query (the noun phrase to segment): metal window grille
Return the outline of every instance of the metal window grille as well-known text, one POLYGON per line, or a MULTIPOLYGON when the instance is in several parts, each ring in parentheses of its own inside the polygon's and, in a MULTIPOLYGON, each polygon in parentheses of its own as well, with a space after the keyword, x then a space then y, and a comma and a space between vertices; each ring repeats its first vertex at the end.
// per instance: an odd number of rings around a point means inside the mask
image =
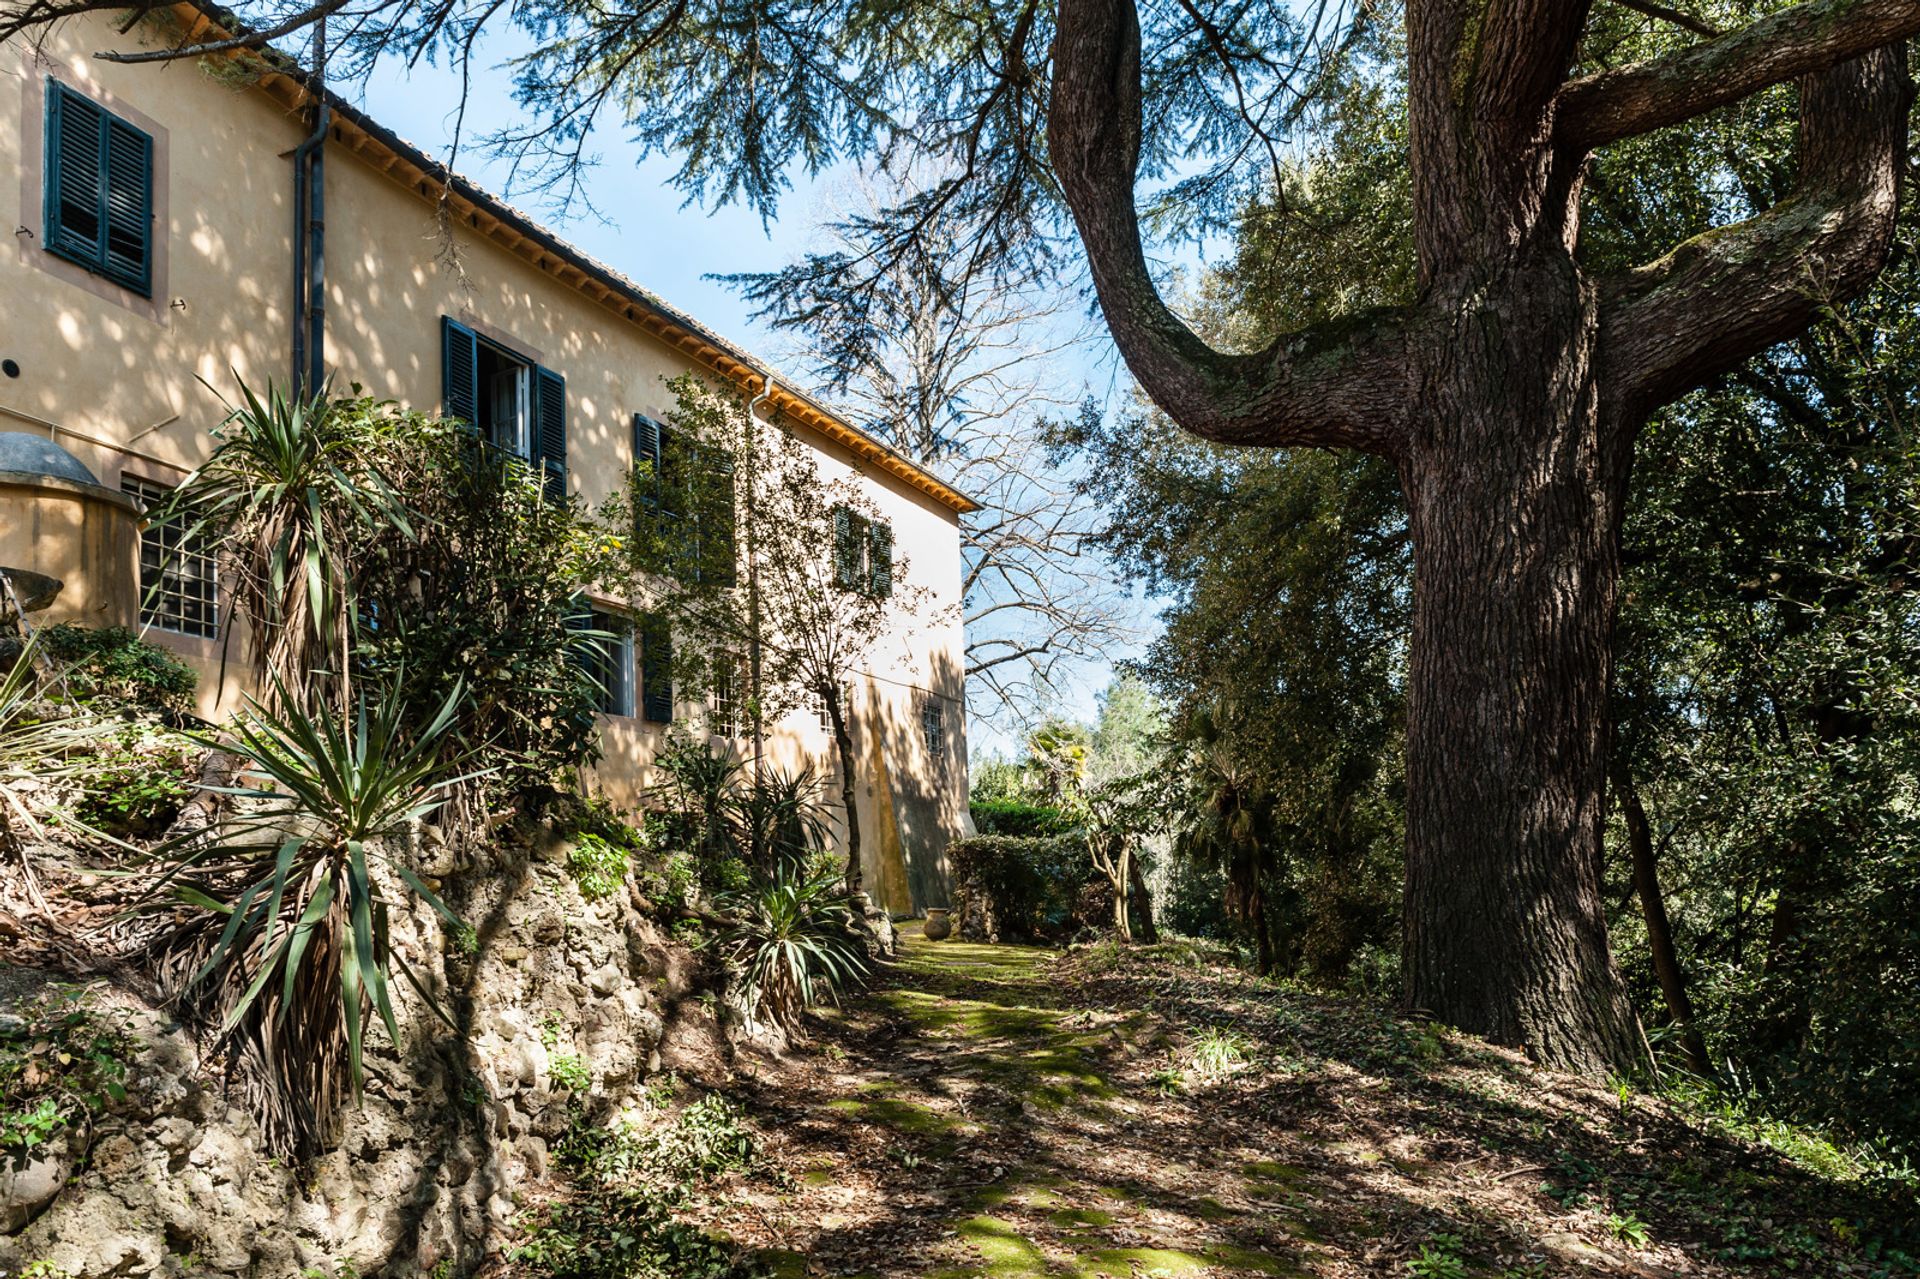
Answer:
MULTIPOLYGON (((148 522, 141 534, 140 552, 141 622, 161 629, 203 638, 218 636, 218 596, 214 558, 200 538, 188 538, 185 520, 176 517, 148 522)), ((140 500, 151 511, 165 501, 171 492, 168 487, 136 477, 122 477, 122 491, 140 500)))

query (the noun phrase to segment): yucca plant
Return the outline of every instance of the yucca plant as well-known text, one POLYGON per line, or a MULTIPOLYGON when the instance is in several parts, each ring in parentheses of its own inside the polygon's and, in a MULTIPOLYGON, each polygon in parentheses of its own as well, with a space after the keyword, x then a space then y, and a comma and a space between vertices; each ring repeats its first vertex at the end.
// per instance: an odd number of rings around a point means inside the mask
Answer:
POLYGON ((730 805, 738 839, 754 865, 764 871, 801 867, 828 841, 829 833, 826 811, 820 800, 821 782, 810 766, 804 764, 796 773, 770 767, 757 782, 738 791, 730 805))
POLYGON ((258 1071, 256 1107, 272 1144, 295 1153, 312 1154, 329 1142, 345 1092, 360 1087, 365 1022, 373 1011, 398 1043, 388 969, 395 964, 425 997, 425 990, 388 945, 388 900, 373 870, 381 866, 458 929, 459 920, 396 851, 410 824, 435 813, 448 787, 475 774, 452 776, 445 745, 465 692, 458 686, 425 725, 409 732, 407 706, 396 685, 375 702, 362 695, 352 718, 307 713, 282 694, 278 712, 253 703, 216 745, 246 760, 234 816, 208 840, 164 846, 156 856, 152 894, 198 910, 171 937, 161 969, 184 1003, 219 1019, 219 1035, 258 1071))
POLYGON ((850 903, 841 888, 842 876, 837 867, 813 874, 787 865, 751 889, 726 896, 721 905, 736 921, 718 937, 720 951, 737 973, 734 1002, 751 1019, 769 1022, 798 1037, 805 1009, 822 1000, 837 1003, 842 992, 863 980, 870 970, 850 903))
POLYGON ((662 752, 657 761, 666 778, 651 791, 678 825, 678 841, 707 871, 742 857, 744 852, 734 811, 737 793, 742 784, 744 762, 729 752, 716 753, 688 742, 662 752))
POLYGON ((386 474, 393 419, 374 401, 334 399, 326 387, 310 398, 292 398, 270 385, 264 400, 243 382, 240 401, 216 432, 219 442, 211 457, 181 484, 152 518, 180 522, 184 544, 211 545, 234 608, 248 623, 253 662, 266 673, 273 698, 287 699, 309 713, 324 705, 343 711, 352 704, 347 672, 354 611, 355 547, 394 529, 411 536, 406 504, 386 474))

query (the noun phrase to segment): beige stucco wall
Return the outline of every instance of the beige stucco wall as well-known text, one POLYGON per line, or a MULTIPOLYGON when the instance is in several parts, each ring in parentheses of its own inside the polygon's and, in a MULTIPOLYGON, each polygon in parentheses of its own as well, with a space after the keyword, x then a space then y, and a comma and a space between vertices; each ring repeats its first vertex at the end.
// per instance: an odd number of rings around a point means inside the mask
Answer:
POLYGON ((33 625, 74 622, 91 627, 135 625, 138 620, 138 568, 139 548, 137 504, 119 493, 56 478, 0 471, 0 567, 38 573, 61 580, 61 590, 49 606, 31 615, 33 625))
MULTIPOLYGON (((39 53, 7 49, 0 89, 0 173, 19 172, 18 187, 0 181, 9 226, 27 227, 10 251, 0 245, 0 305, 10 317, 34 315, 34 324, 5 326, 0 357, 18 362, 20 377, 0 380, 0 430, 40 422, 113 489, 127 472, 170 484, 207 456, 223 406, 198 378, 231 395, 239 377, 258 387, 285 378, 289 360, 292 150, 306 130, 263 92, 221 84, 194 65, 115 66, 86 56, 121 41, 109 20, 80 20, 59 28, 39 53), (41 85, 50 74, 94 96, 155 134, 157 218, 154 299, 136 299, 39 249, 41 85)), ((593 502, 608 496, 628 470, 632 413, 663 416, 671 401, 662 380, 692 367, 683 354, 463 225, 452 227, 453 255, 429 200, 335 145, 327 153, 327 362, 337 379, 421 408, 438 408, 441 388, 441 317, 449 314, 567 378, 570 489, 593 502)), ((961 831, 965 800, 957 514, 898 478, 855 465, 850 454, 820 437, 810 437, 828 479, 859 472, 863 494, 893 523, 897 551, 926 595, 925 608, 901 617, 858 682, 855 726, 867 760, 858 779, 868 881, 891 908, 941 903, 945 840, 961 831), (927 696, 946 702, 947 759, 930 759, 921 738, 919 707, 927 696)), ((618 803, 638 803, 660 735, 637 720, 607 720, 599 782, 618 803)), ((203 670, 203 709, 212 714, 232 705, 235 689, 219 686, 220 643, 155 634, 203 670)), ((779 760, 830 762, 829 743, 807 715, 782 723, 771 748, 779 760)))

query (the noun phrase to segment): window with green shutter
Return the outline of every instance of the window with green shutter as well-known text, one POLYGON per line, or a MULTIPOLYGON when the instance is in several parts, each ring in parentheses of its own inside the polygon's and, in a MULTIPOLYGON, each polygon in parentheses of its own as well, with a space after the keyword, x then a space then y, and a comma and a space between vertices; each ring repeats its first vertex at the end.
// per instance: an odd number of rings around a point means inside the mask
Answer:
POLYGON ((642 621, 640 628, 641 652, 641 717, 648 722, 665 724, 673 721, 672 647, 670 626, 660 615, 648 615, 642 621))
POLYGON ((870 519, 841 504, 832 508, 834 569, 835 583, 843 589, 854 590, 879 598, 890 597, 893 584, 893 535, 889 522, 870 519))
POLYGON ((567 405, 565 379, 453 319, 443 315, 443 414, 469 424, 485 442, 530 462, 540 470, 546 495, 557 501, 567 492, 567 405))
POLYGON ((45 188, 45 244, 48 250, 145 297, 151 294, 153 219, 153 140, 148 134, 56 80, 47 81, 45 188))
POLYGON ((633 624, 629 618, 588 606, 569 620, 569 627, 579 634, 573 655, 589 676, 596 690, 596 708, 609 716, 632 717, 635 709, 633 624))

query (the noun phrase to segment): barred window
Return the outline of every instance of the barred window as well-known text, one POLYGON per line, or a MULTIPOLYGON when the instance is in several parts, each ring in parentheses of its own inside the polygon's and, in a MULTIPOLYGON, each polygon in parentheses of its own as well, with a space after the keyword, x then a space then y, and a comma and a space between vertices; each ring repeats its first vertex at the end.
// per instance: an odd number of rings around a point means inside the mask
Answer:
MULTIPOLYGON (((166 630, 211 639, 218 635, 218 607, 215 562, 201 538, 188 539, 185 519, 178 517, 150 521, 142 531, 140 547, 141 622, 166 630)), ((165 502, 172 490, 166 486, 133 476, 122 476, 121 491, 140 500, 150 512, 165 502)))
POLYGON ((921 724, 927 751, 936 761, 943 756, 945 748, 944 721, 944 705, 936 698, 930 697, 923 702, 921 713, 921 724))
POLYGON ((710 700, 710 729, 717 736, 739 738, 746 735, 746 716, 742 696, 743 679, 740 664, 736 658, 724 657, 719 661, 714 676, 710 700))

